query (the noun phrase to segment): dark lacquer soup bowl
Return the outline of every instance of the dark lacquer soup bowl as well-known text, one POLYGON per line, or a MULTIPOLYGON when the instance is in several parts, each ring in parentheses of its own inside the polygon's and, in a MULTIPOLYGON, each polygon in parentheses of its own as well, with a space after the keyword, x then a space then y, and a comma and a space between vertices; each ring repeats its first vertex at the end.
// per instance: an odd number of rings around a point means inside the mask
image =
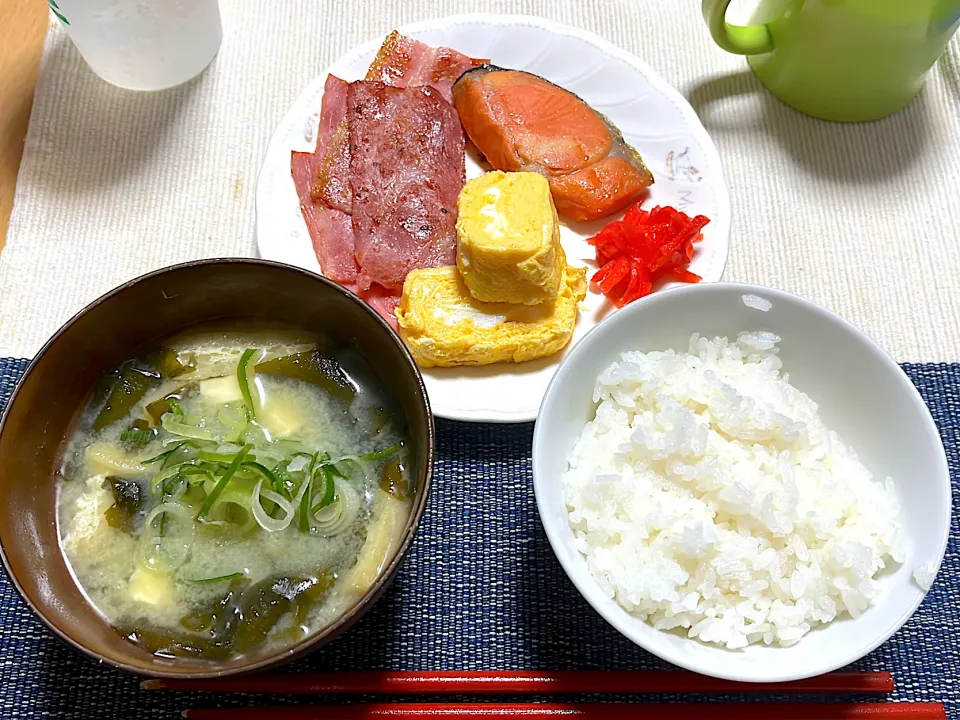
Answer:
MULTIPOLYGON (((0 547, 6 572, 28 605, 54 633, 71 646, 111 666, 146 675, 166 677, 214 677, 260 670, 287 662, 334 639, 361 618, 388 586, 410 547, 424 511, 430 487, 434 447, 433 421, 420 372, 400 339, 377 313, 348 291, 319 275, 281 264, 249 259, 227 259, 192 262, 150 273, 105 294, 69 321, 51 338, 28 367, 0 422, 0 547), (149 651, 113 627, 81 588, 65 555, 57 505, 68 444, 107 376, 144 349, 196 326, 208 324, 280 324, 317 335, 333 346, 352 348, 384 395, 394 421, 403 426, 402 450, 408 517, 395 522, 392 541, 365 591, 360 590, 330 618, 291 641, 260 652, 232 653, 211 658, 149 651)), ((276 599, 283 588, 267 588, 261 594, 276 599)), ((319 490, 313 501, 322 509, 324 491, 319 490)), ((229 466, 220 465, 221 479, 229 466)))

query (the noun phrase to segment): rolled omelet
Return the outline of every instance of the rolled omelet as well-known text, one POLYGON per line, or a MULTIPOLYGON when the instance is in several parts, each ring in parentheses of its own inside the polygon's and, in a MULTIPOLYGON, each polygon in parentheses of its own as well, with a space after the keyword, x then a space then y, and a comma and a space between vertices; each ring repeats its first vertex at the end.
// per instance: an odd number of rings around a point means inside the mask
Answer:
POLYGON ((500 362, 523 362, 552 355, 567 345, 572 337, 578 313, 578 303, 586 296, 586 269, 566 266, 558 294, 554 300, 536 305, 480 302, 469 292, 456 266, 413 270, 406 278, 400 303, 396 311, 400 334, 420 367, 478 366, 500 362))
POLYGON ((559 240, 559 222, 547 180, 538 173, 493 171, 468 182, 459 195, 457 230, 458 241, 457 264, 466 286, 475 299, 486 302, 501 302, 532 305, 555 300, 560 291, 566 264, 559 240))

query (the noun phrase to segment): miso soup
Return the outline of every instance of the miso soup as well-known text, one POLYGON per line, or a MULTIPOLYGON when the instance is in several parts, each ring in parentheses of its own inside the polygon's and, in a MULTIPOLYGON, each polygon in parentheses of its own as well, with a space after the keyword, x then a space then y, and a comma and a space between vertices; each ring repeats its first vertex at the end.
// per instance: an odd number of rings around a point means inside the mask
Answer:
POLYGON ((409 450, 404 421, 355 349, 331 346, 321 338, 279 328, 209 327, 172 338, 115 369, 95 392, 67 443, 58 494, 58 519, 62 549, 81 589, 117 632, 154 655, 217 660, 278 649, 328 625, 353 605, 371 586, 393 556, 410 513, 415 485, 408 472, 409 450))

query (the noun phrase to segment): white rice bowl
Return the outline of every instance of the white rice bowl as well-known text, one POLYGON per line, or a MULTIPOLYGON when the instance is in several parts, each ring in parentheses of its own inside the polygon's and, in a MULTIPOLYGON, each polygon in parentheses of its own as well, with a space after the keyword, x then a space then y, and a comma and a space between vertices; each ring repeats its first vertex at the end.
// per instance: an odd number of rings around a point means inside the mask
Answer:
POLYGON ((790 384, 777 356, 775 334, 743 333, 734 341, 692 336, 688 352, 626 352, 599 376, 595 390, 596 414, 579 435, 563 480, 563 492, 576 547, 602 591, 632 615, 661 630, 682 632, 703 642, 734 649, 757 643, 792 646, 811 630, 845 614, 860 616, 877 593, 876 575, 892 564, 904 562, 906 548, 891 478, 873 478, 851 448, 821 422, 816 403, 790 384))

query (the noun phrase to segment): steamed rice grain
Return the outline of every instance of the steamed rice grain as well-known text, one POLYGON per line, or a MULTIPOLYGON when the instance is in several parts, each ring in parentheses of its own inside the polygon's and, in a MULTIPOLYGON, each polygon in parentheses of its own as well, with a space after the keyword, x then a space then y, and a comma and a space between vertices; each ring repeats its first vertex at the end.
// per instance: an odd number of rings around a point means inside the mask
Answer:
POLYGON ((600 375, 595 389, 596 415, 585 427, 570 457, 563 489, 576 544, 601 588, 627 611, 662 630, 684 629, 690 637, 734 649, 757 643, 792 646, 814 627, 847 613, 857 618, 878 593, 873 577, 890 562, 903 562, 905 550, 892 481, 878 482, 834 432, 822 425, 816 404, 781 376, 776 334, 742 332, 737 339, 691 337, 688 352, 627 352, 600 375))

